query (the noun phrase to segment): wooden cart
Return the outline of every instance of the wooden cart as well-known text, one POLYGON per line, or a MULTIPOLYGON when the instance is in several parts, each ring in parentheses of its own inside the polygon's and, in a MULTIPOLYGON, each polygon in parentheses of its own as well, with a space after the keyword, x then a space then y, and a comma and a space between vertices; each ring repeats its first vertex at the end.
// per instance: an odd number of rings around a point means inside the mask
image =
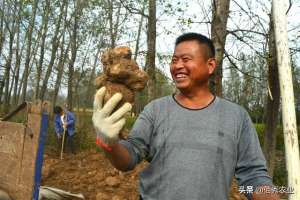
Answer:
POLYGON ((43 160, 44 145, 47 131, 49 108, 49 103, 45 102, 31 103, 25 102, 20 105, 12 112, 4 117, 0 122, 0 189, 5 191, 15 200, 37 200, 38 198, 39 188, 41 180, 41 171, 43 160), (18 113, 23 113, 23 122, 20 123, 8 121, 18 115, 18 113))

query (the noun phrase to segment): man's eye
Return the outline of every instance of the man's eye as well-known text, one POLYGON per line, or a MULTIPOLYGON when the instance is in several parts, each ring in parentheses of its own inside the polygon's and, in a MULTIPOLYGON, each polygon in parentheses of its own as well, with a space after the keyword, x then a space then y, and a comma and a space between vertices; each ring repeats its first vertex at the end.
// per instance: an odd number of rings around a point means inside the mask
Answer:
POLYGON ((176 63, 178 59, 172 59, 171 62, 172 64, 176 63))
POLYGON ((185 58, 182 58, 183 62, 186 62, 190 60, 191 59, 187 57, 183 57, 185 58))

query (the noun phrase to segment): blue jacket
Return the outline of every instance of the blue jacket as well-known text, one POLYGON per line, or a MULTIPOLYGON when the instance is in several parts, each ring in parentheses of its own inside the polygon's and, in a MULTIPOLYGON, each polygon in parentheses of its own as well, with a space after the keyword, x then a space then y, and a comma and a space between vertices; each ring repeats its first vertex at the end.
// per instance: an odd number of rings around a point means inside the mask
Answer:
MULTIPOLYGON (((75 131, 75 116, 72 112, 68 111, 65 113, 66 115, 67 131, 69 136, 70 136, 74 135, 75 131)), ((54 125, 56 134, 58 134, 62 135, 64 131, 63 126, 63 124, 61 120, 61 116, 58 114, 56 114, 54 120, 54 125)))

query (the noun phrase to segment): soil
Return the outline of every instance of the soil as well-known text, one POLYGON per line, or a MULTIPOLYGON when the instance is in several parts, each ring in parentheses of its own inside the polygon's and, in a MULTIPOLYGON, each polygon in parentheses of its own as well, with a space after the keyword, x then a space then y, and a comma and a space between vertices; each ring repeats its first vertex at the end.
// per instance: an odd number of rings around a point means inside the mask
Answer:
MULTIPOLYGON (((145 162, 141 163, 136 169, 130 172, 122 172, 115 170, 109 162, 104 156, 102 152, 98 152, 95 150, 90 150, 75 154, 64 154, 63 160, 60 160, 58 154, 50 151, 46 152, 44 158, 42 185, 54 187, 75 193, 82 193, 87 200, 138 200, 138 173, 148 164, 145 162)), ((237 185, 235 183, 231 189, 230 200, 242 200, 247 199, 239 194, 237 185)))

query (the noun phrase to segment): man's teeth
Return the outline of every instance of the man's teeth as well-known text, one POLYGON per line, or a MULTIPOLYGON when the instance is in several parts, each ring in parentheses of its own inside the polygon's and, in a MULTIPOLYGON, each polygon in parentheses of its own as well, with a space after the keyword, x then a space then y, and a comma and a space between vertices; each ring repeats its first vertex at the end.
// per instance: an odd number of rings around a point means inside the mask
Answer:
POLYGON ((184 74, 178 74, 177 73, 176 78, 185 78, 187 76, 184 74))

